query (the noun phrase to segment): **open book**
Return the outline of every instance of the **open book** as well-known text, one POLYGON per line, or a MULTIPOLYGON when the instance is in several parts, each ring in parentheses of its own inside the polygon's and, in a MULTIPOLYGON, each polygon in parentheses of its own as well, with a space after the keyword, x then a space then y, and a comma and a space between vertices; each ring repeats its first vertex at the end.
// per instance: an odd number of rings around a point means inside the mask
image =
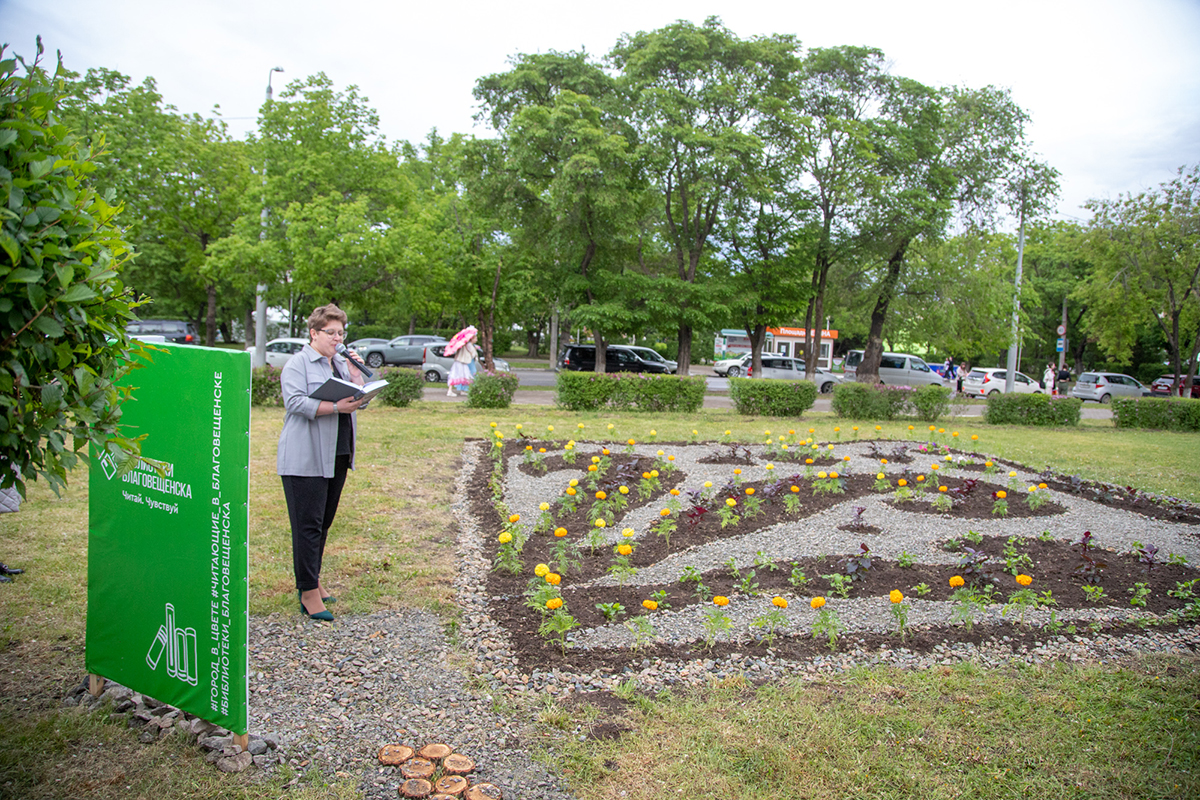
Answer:
POLYGON ((336 377, 330 378, 316 390, 308 396, 319 400, 334 402, 347 397, 357 399, 364 396, 368 402, 388 384, 387 380, 378 380, 361 385, 336 377))

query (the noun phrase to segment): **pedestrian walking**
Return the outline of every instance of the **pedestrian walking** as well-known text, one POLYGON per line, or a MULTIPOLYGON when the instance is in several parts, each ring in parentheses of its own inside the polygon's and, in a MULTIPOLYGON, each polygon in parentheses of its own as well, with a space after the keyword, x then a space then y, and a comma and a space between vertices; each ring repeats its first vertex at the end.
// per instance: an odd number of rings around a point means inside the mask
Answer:
POLYGON ((970 371, 970 365, 964 361, 958 365, 956 373, 956 383, 957 391, 960 395, 963 391, 963 383, 970 371))
POLYGON ((476 371, 477 348, 474 343, 477 337, 477 329, 473 326, 469 326, 457 333, 445 347, 444 352, 445 356, 453 356, 454 362, 451 368, 448 379, 448 396, 454 396, 458 394, 465 394, 469 389, 476 371))
POLYGON ((1050 394, 1056 394, 1055 388, 1056 378, 1056 371, 1053 363, 1047 363, 1043 376, 1043 388, 1050 394))

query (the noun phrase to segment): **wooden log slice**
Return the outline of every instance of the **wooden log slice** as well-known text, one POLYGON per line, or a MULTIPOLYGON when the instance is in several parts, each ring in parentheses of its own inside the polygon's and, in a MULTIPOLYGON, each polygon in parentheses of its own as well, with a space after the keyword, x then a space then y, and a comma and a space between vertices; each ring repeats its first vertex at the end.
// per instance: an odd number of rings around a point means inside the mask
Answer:
POLYGON ((407 779, 429 779, 435 774, 436 768, 434 764, 426 759, 417 757, 412 757, 400 765, 401 774, 407 779))
POLYGON ((453 753, 443 759, 442 767, 445 773, 453 775, 466 775, 471 773, 475 768, 475 764, 472 759, 464 755, 457 753, 453 753))
POLYGON ((466 800, 502 800, 503 795, 500 789, 493 784, 482 782, 470 787, 464 796, 466 800))
POLYGON ((427 780, 419 778, 410 778, 402 783, 399 788, 399 793, 401 797, 408 798, 428 798, 432 791, 432 784, 427 780))
POLYGON ((381 764, 389 766, 397 766, 413 757, 414 753, 413 748, 400 744, 387 744, 380 748, 378 759, 381 764))
POLYGON ((450 747, 442 743, 428 743, 417 751, 417 755, 436 763, 450 755, 454 751, 450 747))
POLYGON ((464 777, 457 775, 446 775, 435 781, 434 788, 436 792, 456 797, 460 797, 468 789, 468 780, 464 777))
POLYGON ((436 793, 427 798, 430 800, 458 800, 460 799, 451 795, 436 793))

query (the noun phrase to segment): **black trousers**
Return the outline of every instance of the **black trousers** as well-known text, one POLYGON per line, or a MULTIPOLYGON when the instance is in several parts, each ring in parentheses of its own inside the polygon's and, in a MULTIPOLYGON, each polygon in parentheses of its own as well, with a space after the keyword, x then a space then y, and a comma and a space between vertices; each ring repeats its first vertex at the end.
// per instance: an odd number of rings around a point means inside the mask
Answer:
POLYGON ((297 587, 301 592, 318 588, 320 572, 327 535, 337 511, 350 463, 350 455, 338 455, 335 462, 335 474, 333 478, 302 476, 281 476, 291 525, 294 569, 297 587))

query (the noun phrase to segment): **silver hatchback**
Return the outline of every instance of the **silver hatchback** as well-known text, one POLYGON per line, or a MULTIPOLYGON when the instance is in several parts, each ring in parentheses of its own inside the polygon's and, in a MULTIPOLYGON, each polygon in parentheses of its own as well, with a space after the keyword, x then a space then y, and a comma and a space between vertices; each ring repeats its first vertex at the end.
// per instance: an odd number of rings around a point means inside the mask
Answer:
POLYGON ((1135 397, 1150 396, 1150 391, 1133 377, 1122 374, 1095 372, 1085 372, 1079 376, 1078 382, 1071 389, 1070 396, 1084 400, 1092 400, 1104 404, 1109 403, 1113 397, 1135 397))

